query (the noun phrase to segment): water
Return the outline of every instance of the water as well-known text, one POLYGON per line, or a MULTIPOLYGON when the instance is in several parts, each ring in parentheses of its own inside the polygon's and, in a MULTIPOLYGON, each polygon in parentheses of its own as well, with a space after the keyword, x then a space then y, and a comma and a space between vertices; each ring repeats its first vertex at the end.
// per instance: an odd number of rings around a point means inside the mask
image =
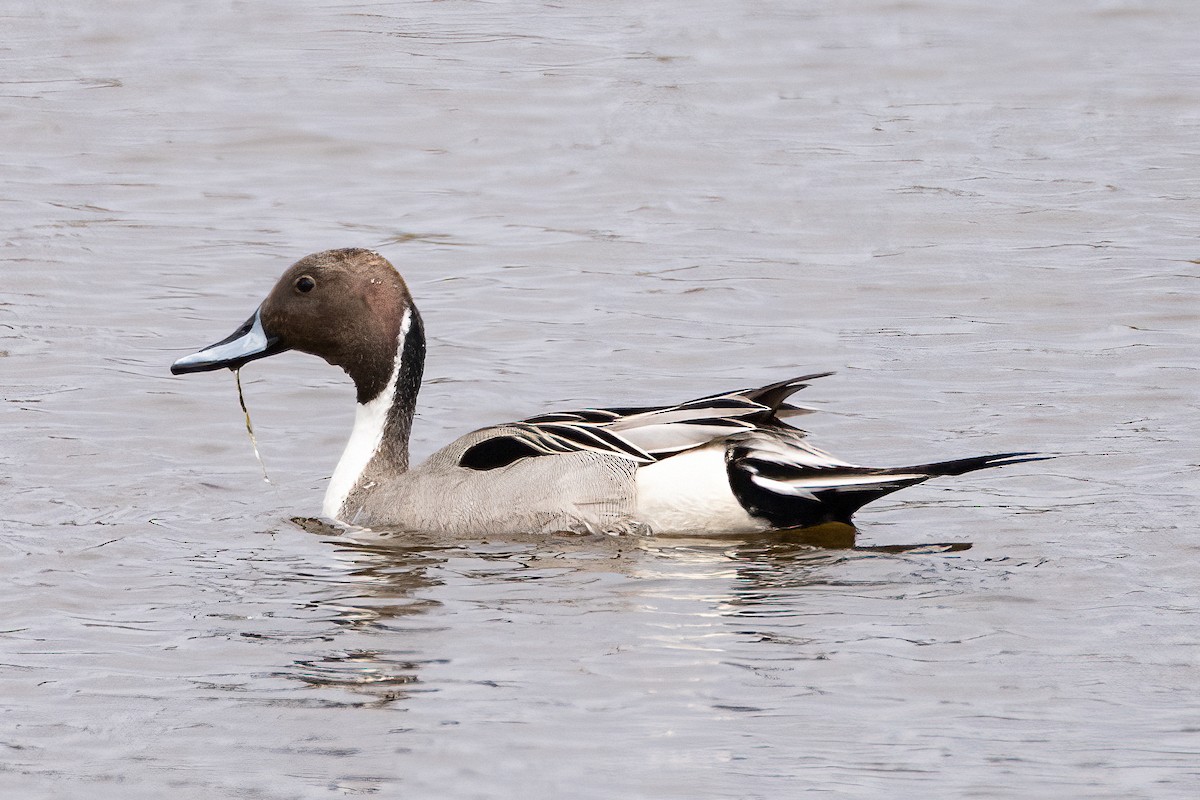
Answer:
POLYGON ((1200 785, 1197 327, 1200 11, 1193 2, 877 2, 861 3, 300 3, 112 4, 101 12, 65 2, 9 3, 0 14, 1 377, 0 788, 20 798, 316 798, 361 795, 458 798, 1193 797, 1200 785), (1063 458, 918 486, 861 513, 860 547, 973 542, 971 550, 819 550, 794 542, 337 538, 289 520, 314 515, 353 416, 348 382, 315 359, 290 354, 249 366, 242 377, 271 484, 254 461, 230 374, 171 378, 168 363, 240 324, 286 265, 307 252, 340 245, 379 248, 406 273, 432 338, 414 445, 419 454, 479 425, 570 405, 666 402, 827 368, 840 371, 804 393, 824 413, 804 420, 822 446, 861 462, 887 464, 1019 449, 1062 452, 1063 458))

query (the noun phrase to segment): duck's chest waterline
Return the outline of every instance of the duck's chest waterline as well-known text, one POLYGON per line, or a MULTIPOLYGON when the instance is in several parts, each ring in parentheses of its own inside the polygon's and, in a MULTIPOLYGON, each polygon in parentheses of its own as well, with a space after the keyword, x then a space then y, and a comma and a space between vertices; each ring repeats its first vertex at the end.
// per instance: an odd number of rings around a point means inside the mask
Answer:
POLYGON ((636 464, 624 459, 585 452, 522 459, 498 469, 476 470, 458 466, 462 454, 473 445, 502 433, 503 428, 474 431, 431 456, 425 463, 390 480, 356 486, 336 517, 347 523, 376 528, 388 527, 426 532, 483 533, 531 533, 563 531, 617 533, 634 532, 639 529, 636 517, 636 464))

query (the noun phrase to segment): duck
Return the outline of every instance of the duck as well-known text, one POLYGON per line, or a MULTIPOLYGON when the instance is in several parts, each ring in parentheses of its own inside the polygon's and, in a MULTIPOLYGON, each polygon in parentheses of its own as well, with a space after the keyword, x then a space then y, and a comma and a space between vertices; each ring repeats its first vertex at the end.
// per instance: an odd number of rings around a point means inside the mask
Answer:
POLYGON ((792 396, 829 372, 807 374, 762 386, 723 392, 668 406, 589 408, 546 413, 473 431, 434 452, 423 464, 410 465, 409 444, 426 354, 424 326, 406 282, 389 260, 369 249, 345 248, 309 254, 290 266, 250 317, 228 337, 173 362, 173 375, 240 368, 250 362, 288 351, 312 354, 343 370, 355 385, 356 412, 349 440, 327 485, 322 515, 348 527, 428 533, 562 533, 668 535, 743 535, 853 524, 852 515, 869 502, 927 480, 1046 458, 1032 452, 1009 452, 897 467, 865 467, 841 460, 812 445, 806 433, 787 421, 814 410, 788 402, 792 396))

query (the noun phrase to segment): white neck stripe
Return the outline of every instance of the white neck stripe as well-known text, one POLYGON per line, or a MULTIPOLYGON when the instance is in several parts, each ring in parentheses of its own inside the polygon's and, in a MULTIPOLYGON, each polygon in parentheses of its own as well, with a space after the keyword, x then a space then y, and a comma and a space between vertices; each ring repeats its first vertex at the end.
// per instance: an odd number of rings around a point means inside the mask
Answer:
POLYGON ((393 369, 386 387, 374 398, 365 403, 357 405, 354 425, 348 442, 329 482, 323 505, 323 515, 329 518, 338 518, 343 506, 360 479, 366 468, 377 453, 382 442, 389 412, 394 400, 395 392, 403 361, 405 344, 412 322, 412 308, 405 308, 401 323, 393 369))

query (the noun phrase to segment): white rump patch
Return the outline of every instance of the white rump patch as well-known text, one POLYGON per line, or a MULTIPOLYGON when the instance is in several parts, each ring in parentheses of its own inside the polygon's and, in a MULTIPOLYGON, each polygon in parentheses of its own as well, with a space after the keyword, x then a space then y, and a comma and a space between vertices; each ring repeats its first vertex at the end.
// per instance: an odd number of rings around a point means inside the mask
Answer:
POLYGON ((383 437, 389 411, 394 401, 395 390, 402 364, 405 341, 411 326, 412 314, 411 309, 405 308, 398 338, 396 354, 389 382, 380 394, 366 403, 357 405, 354 425, 348 442, 327 487, 323 505, 323 515, 329 518, 337 519, 349 495, 357 484, 367 466, 377 453, 383 437))
POLYGON ((766 521, 751 516, 738 502, 730 487, 726 470, 724 442, 710 445, 673 456, 662 461, 640 467, 635 476, 637 491, 637 517, 656 533, 727 534, 760 532, 770 528, 766 521))

